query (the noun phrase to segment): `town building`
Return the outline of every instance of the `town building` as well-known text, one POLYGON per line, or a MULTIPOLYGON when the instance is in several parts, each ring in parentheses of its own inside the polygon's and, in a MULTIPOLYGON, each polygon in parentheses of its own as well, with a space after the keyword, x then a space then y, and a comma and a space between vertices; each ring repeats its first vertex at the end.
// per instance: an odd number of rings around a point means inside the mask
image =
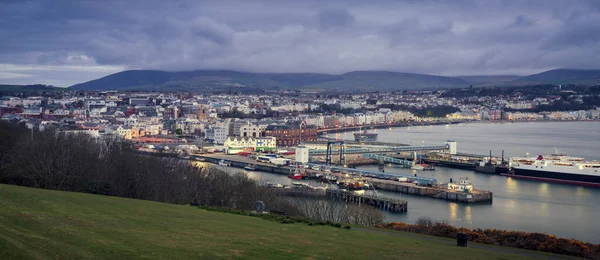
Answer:
POLYGON ((318 136, 317 128, 311 125, 307 125, 305 121, 293 121, 285 123, 277 124, 273 124, 268 126, 265 131, 265 135, 275 137, 277 141, 277 146, 295 146, 303 142, 308 141, 316 141, 318 136))
POLYGON ((277 146, 276 137, 244 137, 230 136, 225 140, 224 144, 227 154, 234 154, 245 151, 259 151, 264 152, 271 151, 275 151, 277 146))

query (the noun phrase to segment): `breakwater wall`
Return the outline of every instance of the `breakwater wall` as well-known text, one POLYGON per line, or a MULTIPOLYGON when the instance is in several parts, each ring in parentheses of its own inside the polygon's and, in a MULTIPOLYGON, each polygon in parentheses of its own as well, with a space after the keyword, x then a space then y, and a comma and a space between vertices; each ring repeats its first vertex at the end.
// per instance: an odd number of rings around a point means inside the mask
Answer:
POLYGON ((357 194, 350 191, 330 189, 324 190, 314 190, 302 188, 271 188, 271 190, 281 195, 288 196, 297 197, 320 198, 362 205, 366 205, 393 213, 403 213, 407 212, 407 201, 383 197, 380 197, 362 194, 357 194))
POLYGON ((419 186, 409 183, 380 181, 376 180, 371 180, 370 183, 380 190, 396 192, 405 194, 428 197, 463 203, 491 203, 493 199, 493 193, 489 191, 474 190, 470 192, 457 191, 434 187, 419 186))

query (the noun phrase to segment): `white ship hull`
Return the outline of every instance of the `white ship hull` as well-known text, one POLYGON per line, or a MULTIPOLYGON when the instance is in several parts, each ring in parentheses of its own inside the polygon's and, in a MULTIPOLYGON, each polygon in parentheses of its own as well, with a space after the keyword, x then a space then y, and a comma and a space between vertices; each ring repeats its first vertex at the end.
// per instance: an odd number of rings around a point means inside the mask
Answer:
POLYGON ((562 155, 560 156, 540 156, 537 158, 525 158, 523 157, 511 158, 510 163, 511 171, 506 174, 501 174, 506 176, 543 181, 562 183, 577 185, 591 186, 600 187, 600 162, 585 162, 582 158, 570 157, 562 155))

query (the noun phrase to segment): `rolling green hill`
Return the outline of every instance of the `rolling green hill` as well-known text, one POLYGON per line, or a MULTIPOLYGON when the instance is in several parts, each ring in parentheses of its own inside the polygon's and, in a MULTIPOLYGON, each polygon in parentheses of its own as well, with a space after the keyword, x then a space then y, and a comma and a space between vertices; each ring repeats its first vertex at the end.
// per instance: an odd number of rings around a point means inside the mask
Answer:
POLYGON ((130 259, 141 258, 164 259, 206 259, 229 258, 266 259, 450 259, 525 259, 553 257, 557 256, 522 250, 472 244, 472 248, 457 248, 452 240, 374 229, 344 229, 327 226, 309 226, 305 224, 285 224, 254 217, 209 211, 194 207, 79 193, 44 190, 0 184, 0 259, 130 259))

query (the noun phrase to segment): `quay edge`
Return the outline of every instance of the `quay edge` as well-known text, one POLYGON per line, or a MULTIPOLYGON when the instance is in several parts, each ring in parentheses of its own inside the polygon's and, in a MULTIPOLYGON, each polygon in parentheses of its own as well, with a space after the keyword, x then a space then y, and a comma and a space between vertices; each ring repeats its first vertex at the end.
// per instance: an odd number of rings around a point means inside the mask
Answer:
MULTIPOLYGON (((493 193, 489 191, 474 190, 469 193, 425 186, 418 186, 414 184, 366 177, 363 177, 370 183, 374 185, 377 189, 382 190, 417 196, 421 196, 461 203, 492 203, 493 199, 493 193)), ((206 162, 217 163, 222 159, 230 162, 232 167, 242 168, 250 164, 256 165, 258 171, 268 172, 287 175, 295 171, 292 167, 277 166, 265 163, 260 163, 246 157, 231 155, 209 154, 198 155, 206 160, 206 162)))

